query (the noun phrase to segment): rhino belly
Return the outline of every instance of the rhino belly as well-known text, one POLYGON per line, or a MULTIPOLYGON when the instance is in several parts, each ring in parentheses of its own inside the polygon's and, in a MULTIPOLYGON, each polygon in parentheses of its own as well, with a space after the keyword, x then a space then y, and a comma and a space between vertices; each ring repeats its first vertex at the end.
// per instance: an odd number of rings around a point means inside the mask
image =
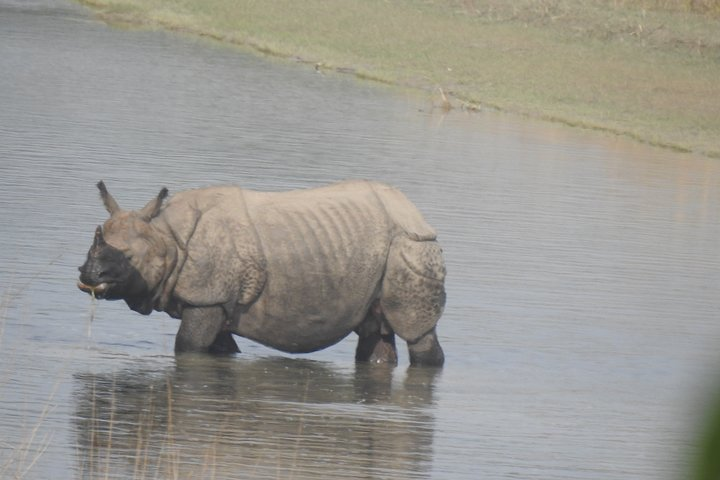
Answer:
POLYGON ((351 333, 363 319, 372 301, 378 293, 390 243, 387 223, 372 209, 351 203, 334 201, 304 207, 300 201, 291 207, 262 212, 261 221, 256 225, 267 263, 267 281, 260 296, 238 320, 237 329, 238 334, 277 349, 289 352, 310 352, 332 345, 351 333))
MULTIPOLYGON (((309 352, 321 349, 336 343, 353 331, 362 321, 373 299, 377 293, 382 269, 377 267, 372 275, 361 275, 354 277, 349 271, 347 276, 322 276, 310 273, 303 278, 295 278, 286 271, 270 274, 260 298, 243 314, 239 317, 237 333, 243 336, 280 350, 294 353, 309 352)), ((272 272, 277 272, 281 269, 268 269, 272 272)))
POLYGON ((360 312, 365 306, 359 308, 334 310, 325 306, 309 305, 305 308, 287 308, 287 312, 277 309, 262 309, 256 304, 245 314, 240 317, 237 333, 242 336, 279 350, 291 353, 306 353, 322 349, 336 343, 348 335, 361 321, 365 314, 360 312))

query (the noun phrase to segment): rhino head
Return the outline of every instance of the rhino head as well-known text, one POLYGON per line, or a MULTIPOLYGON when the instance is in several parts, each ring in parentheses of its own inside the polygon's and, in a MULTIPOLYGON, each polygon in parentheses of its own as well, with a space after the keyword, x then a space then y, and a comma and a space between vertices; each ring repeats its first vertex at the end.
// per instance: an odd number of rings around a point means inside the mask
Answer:
POLYGON ((168 192, 166 187, 140 211, 123 211, 108 191, 104 183, 100 181, 97 185, 103 202, 111 217, 103 225, 96 228, 94 239, 84 264, 79 267, 80 274, 78 286, 81 290, 96 297, 111 300, 123 299, 134 310, 147 315, 152 311, 156 293, 166 274, 169 256, 174 258, 164 235, 151 222, 159 213, 168 192))

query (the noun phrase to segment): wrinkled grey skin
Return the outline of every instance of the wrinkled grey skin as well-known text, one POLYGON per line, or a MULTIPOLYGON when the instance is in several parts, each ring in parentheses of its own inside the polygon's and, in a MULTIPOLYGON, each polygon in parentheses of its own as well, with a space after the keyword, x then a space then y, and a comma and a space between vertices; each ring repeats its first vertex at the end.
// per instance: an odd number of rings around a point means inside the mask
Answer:
POLYGON ((101 298, 124 299, 133 310, 147 315, 153 310, 166 312, 181 321, 175 344, 176 352, 191 351, 225 353, 238 351, 232 333, 289 353, 311 352, 330 346, 354 331, 360 336, 355 358, 359 361, 396 363, 395 333, 408 343, 411 364, 440 366, 445 360, 434 329, 445 304, 443 256, 434 231, 401 192, 379 182, 349 181, 320 188, 276 193, 251 191, 232 186, 213 187, 180 192, 165 202, 166 189, 139 211, 123 211, 101 182, 97 185, 110 217, 98 230, 81 273, 78 288, 101 298))

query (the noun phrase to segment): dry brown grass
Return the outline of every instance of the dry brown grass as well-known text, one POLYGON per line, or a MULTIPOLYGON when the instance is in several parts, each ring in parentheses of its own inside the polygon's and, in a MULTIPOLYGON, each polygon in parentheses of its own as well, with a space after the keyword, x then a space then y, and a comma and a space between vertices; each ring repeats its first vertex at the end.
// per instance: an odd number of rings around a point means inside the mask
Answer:
POLYGON ((613 0, 613 3, 636 6, 643 8, 687 12, 693 12, 708 15, 720 15, 720 0, 613 0))
POLYGON ((720 21, 716 15, 720 0, 540 0, 469 0, 383 1, 323 0, 259 2, 244 0, 80 0, 95 7, 105 19, 174 29, 240 45, 263 53, 303 60, 324 69, 351 72, 360 78, 422 89, 431 95, 441 89, 450 101, 477 109, 490 107, 543 119, 623 134, 648 143, 720 157, 720 21))

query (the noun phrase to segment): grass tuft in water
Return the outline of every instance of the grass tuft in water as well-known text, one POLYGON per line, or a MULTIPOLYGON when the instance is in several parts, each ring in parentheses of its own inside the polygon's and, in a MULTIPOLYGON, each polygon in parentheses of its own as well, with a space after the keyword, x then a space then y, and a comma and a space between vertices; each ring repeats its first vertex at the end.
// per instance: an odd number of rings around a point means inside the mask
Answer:
MULTIPOLYGON (((53 431, 46 431, 43 427, 55 407, 54 399, 62 380, 58 379, 55 383, 37 418, 28 428, 16 444, 8 444, 6 440, 0 438, 0 474, 0 478, 10 478, 18 480, 30 477, 31 471, 52 443, 53 437, 53 431)), ((4 292, 0 304, 0 353, 2 349, 7 314, 12 302, 19 296, 18 292, 9 287, 4 292)), ((7 382, 5 375, 10 373, 4 370, 13 365, 5 352, 0 373, 0 384, 7 382)))

